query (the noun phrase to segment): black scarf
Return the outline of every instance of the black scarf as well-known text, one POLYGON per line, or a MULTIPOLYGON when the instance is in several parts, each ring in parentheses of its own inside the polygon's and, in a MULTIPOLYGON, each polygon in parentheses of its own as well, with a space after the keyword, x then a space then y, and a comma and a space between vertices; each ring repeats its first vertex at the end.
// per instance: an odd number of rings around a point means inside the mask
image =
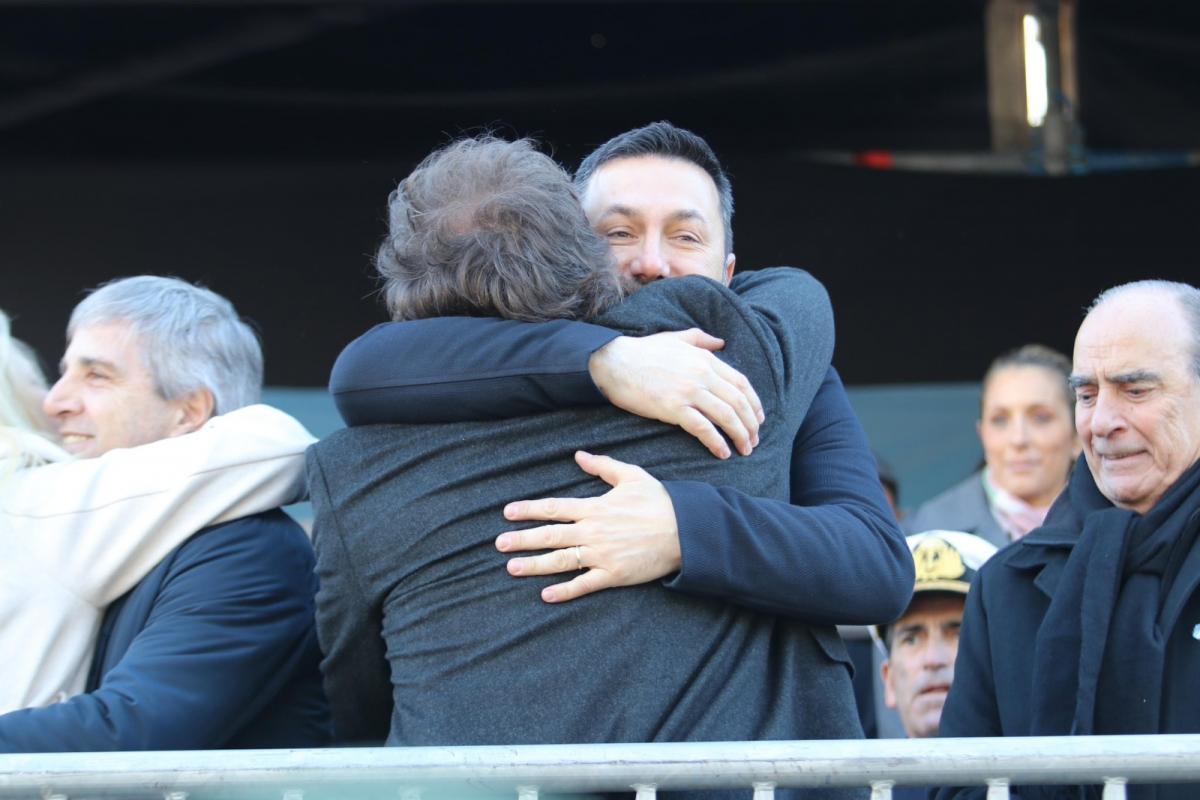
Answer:
MULTIPOLYGON (((1065 493, 1051 512, 1043 529, 1077 533, 1034 644, 1033 711, 1031 735, 1141 734, 1159 732, 1165 650, 1171 632, 1160 629, 1162 606, 1182 563, 1195 540, 1200 502, 1200 464, 1191 466, 1146 515, 1115 507, 1100 493, 1086 464, 1080 460, 1065 493)), ((1036 532, 1027 544, 1036 546, 1036 532)))

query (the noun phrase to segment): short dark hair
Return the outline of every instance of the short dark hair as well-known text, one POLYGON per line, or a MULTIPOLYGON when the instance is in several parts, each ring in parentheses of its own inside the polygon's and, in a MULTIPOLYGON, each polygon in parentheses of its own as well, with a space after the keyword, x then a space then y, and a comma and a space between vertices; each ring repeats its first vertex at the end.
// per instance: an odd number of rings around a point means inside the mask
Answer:
POLYGON ((1070 384, 1072 365, 1070 359, 1062 353, 1047 346, 1035 343, 1021 346, 1003 353, 992 361, 982 380, 981 405, 986 394, 988 384, 997 372, 1010 367, 1039 367, 1052 373, 1056 379, 1061 379, 1064 400, 1069 416, 1073 414, 1074 392, 1070 384))
POLYGON ((659 121, 621 134, 607 141, 584 159, 575 173, 575 182, 581 194, 597 169, 609 161, 624 158, 643 156, 657 156, 684 160, 702 168, 711 178, 717 188, 724 231, 726 257, 733 252, 733 236, 732 221, 734 206, 730 180, 712 149, 702 137, 686 129, 680 128, 666 121, 659 121))
POLYGON ((444 316, 493 316, 530 321, 595 317, 620 301, 625 293, 606 243, 590 228, 567 172, 525 139, 511 142, 484 136, 457 141, 428 155, 389 197, 389 232, 377 252, 375 264, 381 277, 387 306, 394 320, 444 316))

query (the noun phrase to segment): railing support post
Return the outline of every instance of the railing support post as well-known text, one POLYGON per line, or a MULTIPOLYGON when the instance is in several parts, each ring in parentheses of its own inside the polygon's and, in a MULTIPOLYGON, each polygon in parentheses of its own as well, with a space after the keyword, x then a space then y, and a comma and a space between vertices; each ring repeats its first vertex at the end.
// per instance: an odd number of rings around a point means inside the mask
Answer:
POLYGON ((1010 800, 1009 785, 1008 779, 991 779, 987 781, 987 791, 986 800, 1010 800))
POLYGON ((757 782, 752 784, 754 791, 753 800, 774 800, 775 796, 775 784, 772 782, 757 782))
POLYGON ((892 800, 892 788, 895 782, 888 780, 882 781, 875 781, 871 783, 871 787, 872 791, 870 800, 892 800))
POLYGON ((1125 778, 1115 777, 1117 778, 1106 778, 1102 795, 1102 800, 1126 800, 1126 784, 1127 782, 1125 778))

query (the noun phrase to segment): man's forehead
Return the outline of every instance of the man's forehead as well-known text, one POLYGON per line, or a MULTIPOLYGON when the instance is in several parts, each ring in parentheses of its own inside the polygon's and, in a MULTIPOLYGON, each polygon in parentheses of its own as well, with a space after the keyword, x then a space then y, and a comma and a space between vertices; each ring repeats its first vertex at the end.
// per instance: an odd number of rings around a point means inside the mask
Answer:
POLYGON ((62 365, 75 362, 92 363, 102 363, 114 366, 120 366, 133 357, 140 356, 140 348, 135 332, 126 321, 107 321, 77 327, 72 336, 62 359, 62 365))
POLYGON ((613 159, 598 167, 587 183, 584 194, 584 203, 589 215, 606 213, 615 206, 639 212, 651 207, 684 210, 706 217, 719 215, 719 195, 714 181, 704 169, 686 159, 653 155, 641 155, 613 159))
POLYGON ((1073 382, 1125 379, 1132 375, 1156 374, 1176 361, 1186 361, 1187 332, 1178 314, 1173 314, 1169 298, 1165 298, 1167 305, 1155 304, 1150 297, 1116 298, 1093 311, 1083 322, 1076 338, 1073 356, 1073 382))

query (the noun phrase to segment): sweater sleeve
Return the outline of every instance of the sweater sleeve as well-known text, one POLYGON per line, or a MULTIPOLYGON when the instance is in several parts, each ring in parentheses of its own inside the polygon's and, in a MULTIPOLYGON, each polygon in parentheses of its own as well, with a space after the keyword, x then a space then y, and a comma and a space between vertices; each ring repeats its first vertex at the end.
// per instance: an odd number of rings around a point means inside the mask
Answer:
POLYGON ((879 485, 874 459, 835 370, 830 369, 794 443, 791 468, 791 503, 747 496, 740 491, 693 482, 664 482, 675 508, 682 551, 682 570, 665 583, 678 591, 715 596, 750 607, 801 618, 814 623, 867 624, 890 622, 902 613, 911 596, 915 572, 908 548, 879 485))
POLYGON ((196 432, 131 448, 112 450, 97 458, 68 461, 22 470, 9 477, 0 506, 0 524, 36 530, 37 535, 25 538, 20 544, 68 589, 100 608, 128 591, 173 549, 201 528, 278 507, 305 498, 303 453, 315 439, 291 416, 267 406, 255 405, 213 418, 196 432))
MULTIPOLYGON (((309 657, 315 662, 312 601, 314 586, 311 548, 304 534, 290 522, 261 522, 257 518, 209 528, 184 544, 171 557, 166 576, 147 621, 115 666, 105 673, 97 689, 57 704, 0 715, 0 752, 84 752, 91 751, 209 749, 227 747, 231 736, 273 704, 309 657)), ((303 732, 293 731, 291 741, 305 741, 303 732)), ((328 737, 309 736, 314 747, 328 737)))
POLYGON ((588 362, 592 353, 619 335, 617 331, 587 323, 562 320, 534 323, 489 318, 449 317, 380 324, 349 344, 334 363, 329 388, 340 414, 348 426, 390 423, 434 423, 509 418, 574 406, 604 404, 605 400, 588 373, 588 362))

